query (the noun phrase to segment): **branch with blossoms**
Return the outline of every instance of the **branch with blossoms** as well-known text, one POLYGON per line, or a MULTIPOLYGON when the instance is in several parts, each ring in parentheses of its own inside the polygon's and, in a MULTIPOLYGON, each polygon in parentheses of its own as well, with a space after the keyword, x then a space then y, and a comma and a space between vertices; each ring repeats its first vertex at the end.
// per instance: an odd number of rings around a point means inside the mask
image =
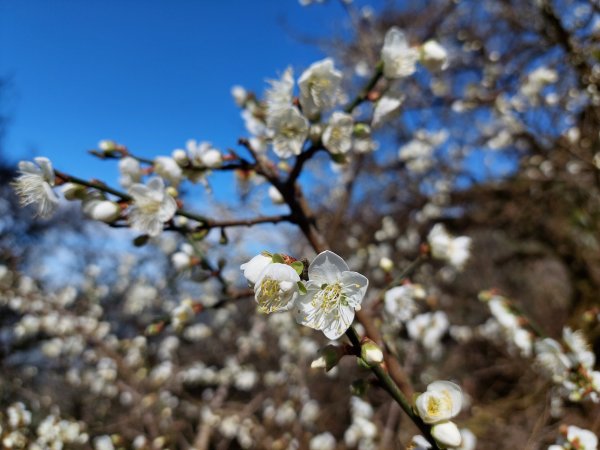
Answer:
MULTIPOLYGON (((152 160, 132 155, 123 145, 104 140, 93 154, 102 159, 118 159, 124 192, 97 181, 88 181, 54 169, 48 158, 35 158, 34 162, 19 163, 20 175, 13 184, 24 205, 35 204, 39 216, 48 217, 58 207, 59 201, 52 188, 60 185, 67 200, 79 200, 85 215, 115 227, 127 226, 145 237, 157 237, 164 231, 177 231, 193 241, 203 238, 212 229, 288 222, 297 226, 317 255, 310 264, 283 253, 260 253, 241 267, 256 299, 258 312, 265 314, 290 312, 298 324, 322 332, 328 340, 336 341, 346 335, 351 344, 324 348, 322 354, 325 369, 331 369, 345 356, 353 357, 372 372, 378 383, 403 410, 433 449, 456 448, 462 444, 461 432, 452 420, 462 408, 462 391, 455 383, 444 381, 430 383, 425 392, 410 398, 414 390, 398 361, 391 355, 370 315, 360 310, 370 282, 365 276, 352 270, 343 258, 330 251, 299 183, 300 178, 309 161, 321 152, 340 163, 373 151, 377 146, 372 137, 372 130, 401 108, 402 98, 390 88, 393 81, 414 75, 419 63, 430 70, 444 70, 447 56, 443 48, 432 42, 416 47, 411 46, 401 30, 393 27, 386 35, 381 55, 372 75, 359 92, 342 110, 335 110, 340 104, 342 75, 330 58, 314 63, 297 80, 299 94, 294 96, 295 82, 292 70, 288 68, 279 79, 271 81, 263 102, 239 88, 233 92, 252 137, 240 140, 253 160, 249 161, 234 153, 224 156, 209 143, 188 142, 185 149, 176 149, 171 156, 160 156, 152 160), (182 182, 201 183, 215 170, 255 173, 272 185, 274 197, 289 208, 289 214, 216 220, 185 209, 177 188, 182 182), (372 113, 362 117, 357 108, 367 102, 372 105, 372 113), (363 337, 353 325, 355 317, 365 330, 363 337), (269 147, 280 162, 276 163, 269 158, 269 147), (286 161, 293 157, 296 161, 290 166, 286 161)), ((468 258, 469 238, 452 238, 438 226, 430 233, 431 257, 447 260, 460 270, 468 258)), ((178 329, 203 308, 193 302, 185 302, 174 309, 170 318, 159 321, 150 331, 156 333, 169 322, 178 329)), ((222 282, 224 292, 233 298, 246 296, 246 291, 229 291, 220 271, 202 259, 199 263, 209 269, 222 282)), ((418 258, 389 287, 399 284, 422 262, 418 258)))

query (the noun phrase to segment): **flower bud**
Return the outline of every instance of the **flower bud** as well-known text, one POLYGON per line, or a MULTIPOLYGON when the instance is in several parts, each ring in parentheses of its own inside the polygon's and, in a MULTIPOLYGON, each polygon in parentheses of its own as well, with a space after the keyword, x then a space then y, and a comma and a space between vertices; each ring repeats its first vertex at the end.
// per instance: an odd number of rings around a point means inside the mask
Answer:
POLYGON ((93 201, 90 208, 88 209, 90 218, 107 223, 111 223, 118 219, 120 215, 121 211, 120 206, 116 203, 111 201, 105 200, 99 201, 93 201))
POLYGON ((326 372, 337 366, 339 361, 345 353, 341 347, 330 344, 320 350, 320 356, 311 363, 311 369, 317 369, 324 368, 326 372))
POLYGON ((380 348, 376 343, 369 339, 365 339, 361 346, 361 358, 369 365, 376 365, 382 363, 384 359, 382 350, 380 348))
POLYGON ((421 63, 427 68, 432 71, 444 70, 448 65, 448 55, 446 50, 437 41, 431 40, 424 43, 421 48, 421 63))
POLYGON ((394 265, 392 260, 386 257, 382 257, 379 262, 379 264, 380 268, 386 272, 390 272, 393 269, 394 265))
POLYGON ((177 149, 172 152, 172 157, 179 166, 186 166, 189 162, 189 160, 186 152, 182 149, 177 149))
POLYGON ((431 434, 436 440, 436 441, 445 446, 452 447, 458 447, 462 441, 462 437, 458 428, 454 423, 450 421, 446 421, 437 424, 433 426, 431 430, 431 434))
POLYGON ((86 188, 83 186, 75 183, 67 182, 62 187, 62 192, 65 199, 70 200, 84 199, 86 194, 86 188))

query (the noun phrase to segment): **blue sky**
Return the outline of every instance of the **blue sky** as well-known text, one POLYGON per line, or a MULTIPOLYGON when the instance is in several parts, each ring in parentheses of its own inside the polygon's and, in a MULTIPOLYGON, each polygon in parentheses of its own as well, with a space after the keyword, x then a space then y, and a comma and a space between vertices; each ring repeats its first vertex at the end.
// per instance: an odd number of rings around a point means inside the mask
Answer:
POLYGON ((325 55, 317 47, 301 43, 297 36, 329 36, 343 31, 344 12, 336 0, 324 5, 301 7, 296 0, 227 1, 107 0, 72 1, 62 0, 0 0, 0 77, 10 77, 11 87, 3 107, 12 119, 3 145, 7 156, 13 161, 39 155, 49 156, 58 168, 85 177, 116 179, 115 163, 97 161, 85 153, 101 139, 111 138, 125 144, 135 153, 146 156, 167 154, 190 138, 209 141, 221 148, 232 146, 244 131, 239 112, 231 99, 230 88, 236 83, 262 92, 265 79, 274 77, 289 65, 301 70, 325 55))

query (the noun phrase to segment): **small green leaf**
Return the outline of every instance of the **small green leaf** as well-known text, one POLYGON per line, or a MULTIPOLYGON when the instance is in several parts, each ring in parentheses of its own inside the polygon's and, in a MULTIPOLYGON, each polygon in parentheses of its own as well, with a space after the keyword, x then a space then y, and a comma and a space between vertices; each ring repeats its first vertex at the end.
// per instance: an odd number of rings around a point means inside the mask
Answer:
POLYGON ((272 254, 268 251, 264 250, 261 253, 261 255, 269 258, 272 258, 272 254))
POLYGON ((276 253, 272 255, 272 259, 273 263, 284 263, 284 259, 283 259, 282 255, 276 253))
POLYGON ((301 276, 304 270, 304 264, 300 261, 296 261, 291 264, 291 267, 296 271, 299 276, 301 276))
POLYGON ((307 290, 305 286, 302 282, 297 282, 298 288, 301 295, 305 295, 307 294, 307 290))

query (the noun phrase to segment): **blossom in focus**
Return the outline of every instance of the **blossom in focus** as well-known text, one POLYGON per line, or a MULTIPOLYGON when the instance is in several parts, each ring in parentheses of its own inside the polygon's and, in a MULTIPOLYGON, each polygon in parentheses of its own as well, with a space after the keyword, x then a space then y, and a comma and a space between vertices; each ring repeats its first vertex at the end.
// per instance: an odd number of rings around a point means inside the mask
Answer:
POLYGON ((300 102, 303 112, 306 116, 311 118, 317 115, 324 110, 333 107, 337 102, 340 95, 340 87, 342 79, 342 73, 335 69, 333 60, 330 57, 314 63, 299 77, 298 83, 300 90, 300 102))
POLYGON ((354 318, 356 308, 359 308, 364 297, 368 286, 368 281, 366 277, 356 272, 350 271, 345 261, 338 255, 330 251, 324 251, 317 256, 309 266, 308 271, 309 280, 306 284, 307 294, 298 299, 296 311, 296 319, 298 323, 322 331, 330 339, 337 339, 349 328, 354 318))
POLYGON ((392 27, 387 32, 384 40, 384 44, 381 53, 381 58, 384 64, 383 71, 384 75, 388 78, 402 78, 412 75, 416 70, 416 64, 419 58, 419 53, 417 49, 410 47, 407 39, 404 33, 398 27, 392 27))
POLYGON ((298 155, 302 152, 302 148, 309 132, 309 125, 307 119, 300 113, 296 107, 290 106, 276 111, 269 119, 269 127, 273 133, 273 149, 277 156, 281 158, 288 158, 294 155, 298 155))
POLYGON ((298 273, 289 265, 278 263, 274 263, 268 265, 261 273, 254 287, 255 293, 255 297, 259 311, 267 314, 275 312, 289 310, 293 305, 298 296, 298 283, 300 280, 298 273))
POLYGON ((349 152, 352 146, 353 122, 352 116, 348 114, 340 112, 334 112, 331 117, 322 137, 323 144, 326 149, 333 154, 343 154, 349 152))
POLYGON ((255 285, 260 277, 261 273, 265 270, 267 266, 273 263, 272 257, 259 254, 254 257, 249 261, 241 265, 240 268, 243 272, 244 277, 246 278, 251 285, 255 285))
POLYGON ((415 402, 416 409, 419 415, 424 422, 428 424, 434 424, 446 421, 454 417, 460 412, 462 405, 462 392, 459 386, 454 383, 447 381, 435 381, 427 386, 427 390, 418 396, 415 402))
POLYGON ((146 185, 137 183, 131 186, 128 192, 133 199, 133 203, 129 210, 128 219, 131 228, 151 236, 157 236, 162 232, 163 224, 171 219, 174 215, 177 209, 177 205, 174 198, 166 192, 163 180, 159 177, 154 177, 148 181, 146 185))
POLYGON ((444 260, 448 262, 458 270, 462 270, 470 256, 471 237, 453 237, 447 232, 443 224, 436 224, 429 233, 428 238, 429 245, 431 246, 431 253, 434 258, 444 260))
POLYGON ((23 161, 19 162, 18 167, 19 175, 12 184, 18 196, 22 206, 33 204, 37 209, 36 214, 40 217, 48 217, 55 211, 58 206, 59 200, 52 188, 55 182, 55 176, 51 161, 47 158, 43 157, 34 158, 35 163, 28 161, 23 161))

